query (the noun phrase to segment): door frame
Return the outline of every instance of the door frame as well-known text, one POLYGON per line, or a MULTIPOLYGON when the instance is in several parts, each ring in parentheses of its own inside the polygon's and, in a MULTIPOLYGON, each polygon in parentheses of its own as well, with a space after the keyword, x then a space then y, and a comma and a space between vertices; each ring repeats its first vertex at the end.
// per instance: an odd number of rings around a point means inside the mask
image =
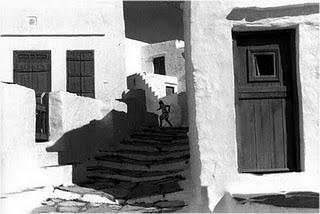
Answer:
MULTIPOLYGON (((246 27, 246 31, 242 31, 237 26, 236 30, 232 29, 233 66, 234 68, 234 90, 235 108, 236 130, 237 151, 237 155, 238 173, 243 173, 245 171, 239 170, 239 166, 241 146, 240 125, 239 110, 238 87, 237 81, 238 77, 237 69, 239 65, 239 60, 236 60, 237 36, 254 35, 252 34, 262 35, 268 33, 273 33, 280 32, 287 33, 289 38, 290 49, 291 57, 291 78, 292 84, 291 88, 292 92, 292 120, 293 122, 292 127, 293 131, 292 136, 294 141, 294 153, 293 155, 294 159, 295 169, 290 171, 300 172, 304 170, 304 163, 300 160, 303 160, 303 148, 301 145, 301 141, 303 134, 303 129, 300 125, 300 120, 302 120, 301 105, 301 93, 299 93, 298 89, 300 85, 297 69, 297 65, 298 61, 297 52, 298 43, 296 42, 297 32, 297 28, 273 29, 265 29, 265 28, 250 30, 246 27)), ((255 172, 249 172, 252 173, 276 173, 280 172, 275 169, 271 171, 255 172)))

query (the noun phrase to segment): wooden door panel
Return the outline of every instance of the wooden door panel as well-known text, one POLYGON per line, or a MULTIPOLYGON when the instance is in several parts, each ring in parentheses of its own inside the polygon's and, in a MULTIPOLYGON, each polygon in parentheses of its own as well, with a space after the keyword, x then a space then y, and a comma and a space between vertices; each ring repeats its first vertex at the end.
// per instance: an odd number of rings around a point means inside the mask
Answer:
MULTIPOLYGON (((16 83, 35 90, 37 98, 39 98, 43 92, 47 92, 51 91, 51 51, 14 51, 13 54, 14 64, 13 62, 14 74, 14 82, 16 83)), ((41 99, 36 99, 39 100, 41 99)))
POLYGON ((94 50, 73 50, 71 51, 67 51, 67 91, 82 96, 94 97, 94 50))
POLYGON ((32 77, 30 72, 16 72, 14 76, 14 83, 25 86, 26 87, 31 88, 32 86, 32 77))
POLYGON ((244 172, 261 172, 284 171, 295 170, 297 161, 295 161, 298 136, 295 132, 296 128, 292 125, 297 124, 296 114, 294 114, 293 103, 296 103, 296 86, 293 82, 295 69, 294 68, 294 34, 292 30, 286 30, 282 31, 246 32, 233 33, 234 42, 235 92, 237 119, 237 129, 239 133, 238 151, 239 171, 244 172))
POLYGON ((273 141, 275 150, 274 151, 274 159, 277 164, 278 164, 279 168, 286 168, 287 166, 287 159, 286 148, 287 140, 286 135, 287 129, 286 131, 286 126, 284 123, 284 117, 286 117, 285 106, 285 99, 277 99, 273 101, 273 105, 271 106, 271 110, 273 113, 273 141), (281 144, 276 142, 285 142, 281 144))
POLYGON ((80 75, 80 63, 81 62, 77 61, 68 60, 67 63, 67 76, 72 77, 79 77, 80 75))
POLYGON ((81 64, 81 75, 84 76, 93 76, 94 74, 94 61, 82 61, 81 64))
POLYGON ((92 92, 87 92, 89 93, 83 92, 82 91, 81 96, 94 98, 94 93, 92 92))
POLYGON ((84 61, 93 61, 94 59, 94 53, 91 51, 83 51, 79 54, 81 55, 81 60, 84 61))
POLYGON ((82 78, 81 82, 82 81, 81 85, 82 91, 86 93, 90 93, 94 92, 94 87, 93 89, 94 83, 94 78, 92 77, 82 77, 82 78))
POLYGON ((81 78, 79 77, 68 77, 68 86, 67 91, 74 93, 73 92, 77 93, 81 92, 81 78))
POLYGON ((241 115, 240 121, 241 133, 241 141, 239 145, 239 149, 240 149, 239 153, 240 163, 239 167, 242 172, 246 169, 253 169, 257 168, 257 163, 256 144, 250 142, 255 142, 255 119, 254 115, 255 107, 252 103, 244 102, 239 101, 239 107, 238 111, 239 115, 241 115))
POLYGON ((241 100, 239 103, 240 124, 241 136, 241 162, 240 166, 242 166, 241 171, 268 171, 276 168, 283 170, 287 170, 287 165, 285 156, 286 152, 286 146, 287 142, 284 136, 286 132, 286 127, 283 121, 285 121, 285 99, 253 99, 249 100, 241 100))

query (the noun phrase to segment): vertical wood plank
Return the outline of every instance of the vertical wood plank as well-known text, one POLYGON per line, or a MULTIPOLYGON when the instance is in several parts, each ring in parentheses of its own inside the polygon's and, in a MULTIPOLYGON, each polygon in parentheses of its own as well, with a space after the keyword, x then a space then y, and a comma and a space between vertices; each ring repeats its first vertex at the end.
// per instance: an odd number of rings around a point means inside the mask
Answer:
POLYGON ((81 91, 81 87, 80 83, 81 79, 80 77, 68 77, 68 86, 67 91, 73 93, 80 93, 81 91))
POLYGON ((239 112, 241 115, 240 121, 241 131, 241 139, 242 157, 239 159, 241 160, 240 169, 251 169, 256 168, 257 159, 256 154, 256 144, 251 142, 255 142, 254 121, 255 120, 254 115, 254 103, 250 102, 240 101, 239 104, 239 112))
POLYGON ((81 75, 84 76, 89 76, 93 77, 94 75, 94 62, 92 61, 81 61, 81 75))
POLYGON ((275 149, 274 156, 275 162, 277 167, 282 168, 286 168, 285 155, 284 147, 286 142, 283 131, 284 131, 283 123, 282 122, 284 118, 283 117, 283 113, 282 102, 284 102, 280 99, 278 99, 273 101, 272 105, 273 119, 273 128, 274 132, 273 137, 273 144, 275 149))

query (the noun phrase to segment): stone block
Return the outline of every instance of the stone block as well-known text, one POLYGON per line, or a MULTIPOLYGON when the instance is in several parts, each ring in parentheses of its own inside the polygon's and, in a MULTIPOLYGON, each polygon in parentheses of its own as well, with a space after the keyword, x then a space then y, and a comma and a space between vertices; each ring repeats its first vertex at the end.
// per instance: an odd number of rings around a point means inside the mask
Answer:
POLYGON ((97 194, 84 194, 81 198, 81 200, 86 201, 91 203, 95 202, 93 203, 100 203, 113 204, 117 204, 117 202, 112 198, 114 197, 108 194, 99 195, 97 194))
POLYGON ((81 207, 86 205, 86 204, 85 202, 75 201, 63 201, 59 203, 58 202, 58 206, 67 207, 81 207))
POLYGON ((79 199, 81 198, 81 194, 72 192, 70 192, 58 189, 55 189, 53 193, 52 198, 57 198, 67 200, 74 200, 79 199))
POLYGON ((160 202, 156 202, 154 205, 161 208, 166 208, 181 207, 185 206, 185 205, 184 201, 158 201, 160 202))

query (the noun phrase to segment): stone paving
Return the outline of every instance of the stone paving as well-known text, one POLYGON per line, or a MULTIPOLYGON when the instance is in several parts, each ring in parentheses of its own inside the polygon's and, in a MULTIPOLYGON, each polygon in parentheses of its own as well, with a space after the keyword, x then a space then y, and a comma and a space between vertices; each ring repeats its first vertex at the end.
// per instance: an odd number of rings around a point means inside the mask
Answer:
POLYGON ((82 187, 76 186, 72 186, 64 187, 63 186, 55 187, 52 195, 41 203, 41 205, 33 210, 32 213, 154 213, 175 212, 181 209, 187 205, 182 201, 174 200, 170 201, 166 200, 161 200, 150 203, 141 202, 139 203, 128 203, 127 201, 119 200, 114 199, 112 196, 103 192, 89 188, 82 187), (90 195, 90 197, 86 196, 90 195))
POLYGON ((86 164, 86 169, 87 181, 79 184, 81 186, 59 186, 54 188, 53 193, 49 198, 42 202, 43 205, 33 210, 33 213, 63 212, 76 213, 117 213, 122 212, 129 213, 133 212, 140 213, 150 213, 175 212, 186 206, 185 202, 174 198, 168 199, 168 195, 183 191, 180 183, 186 179, 186 173, 189 167, 189 145, 187 133, 188 127, 179 127, 175 128, 144 128, 136 131, 123 141, 117 151, 101 151, 86 164))

